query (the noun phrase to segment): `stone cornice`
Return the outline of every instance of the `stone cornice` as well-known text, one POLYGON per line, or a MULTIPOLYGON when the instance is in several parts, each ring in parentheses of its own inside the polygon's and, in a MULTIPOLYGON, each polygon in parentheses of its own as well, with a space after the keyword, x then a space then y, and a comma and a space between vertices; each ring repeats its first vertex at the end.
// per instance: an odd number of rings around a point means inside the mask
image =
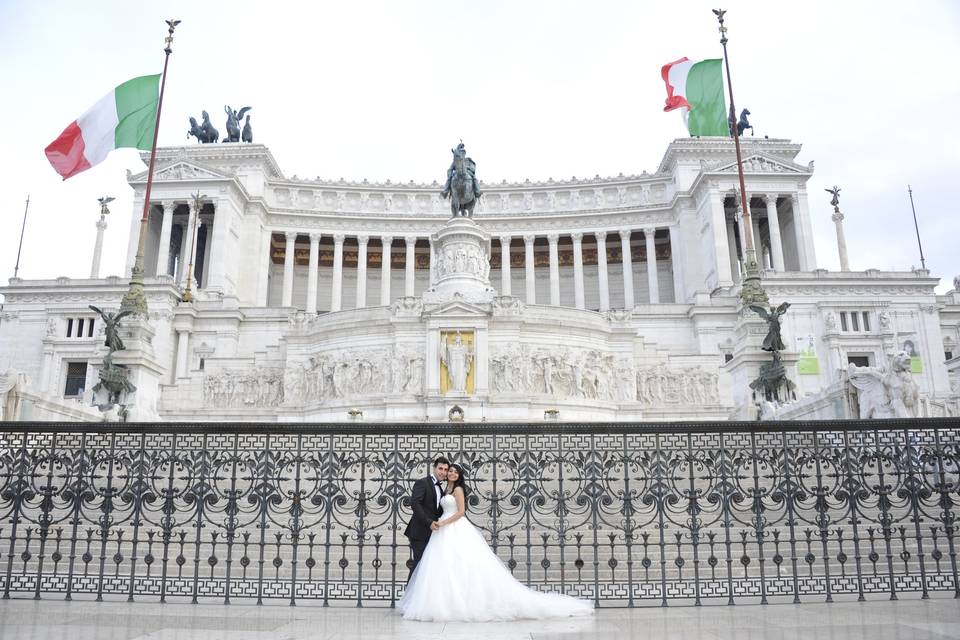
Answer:
MULTIPOLYGON (((657 174, 670 174, 679 160, 695 161, 699 159, 710 161, 736 158, 733 139, 726 137, 705 137, 703 138, 676 138, 668 147, 657 169, 657 174)), ((802 148, 800 144, 791 143, 788 139, 756 139, 750 137, 741 139, 742 156, 747 157, 754 154, 763 154, 781 161, 792 162, 802 148)))

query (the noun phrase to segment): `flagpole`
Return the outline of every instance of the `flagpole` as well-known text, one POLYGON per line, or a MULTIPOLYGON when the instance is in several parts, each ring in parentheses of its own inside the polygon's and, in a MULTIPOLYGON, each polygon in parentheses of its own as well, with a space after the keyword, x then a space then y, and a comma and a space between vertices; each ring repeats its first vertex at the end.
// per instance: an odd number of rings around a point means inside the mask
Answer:
POLYGON ((18 247, 18 251, 13 278, 18 278, 18 272, 23 240, 28 210, 29 209, 30 197, 28 193, 26 201, 19 243, 18 247))
POLYGON ((139 315, 147 315, 147 303, 144 288, 144 261, 146 234, 151 204, 150 200, 155 164, 157 142, 169 57, 172 52, 172 43, 174 30, 181 20, 167 20, 168 30, 168 35, 165 39, 165 58, 157 107, 157 111, 149 164, 143 211, 140 225, 138 247, 129 287, 121 302, 121 310, 128 310, 139 315))
POLYGON ((768 297, 762 287, 759 267, 756 257, 752 227, 745 184, 739 135, 736 125, 735 113, 736 114, 727 48, 727 29, 724 25, 724 15, 726 11, 721 9, 717 9, 712 12, 717 16, 721 38, 720 42, 723 48, 728 90, 730 98, 730 113, 731 133, 734 140, 740 189, 740 195, 742 212, 744 243, 744 277, 741 287, 741 299, 745 305, 768 303, 768 297))
POLYGON ((922 269, 926 271, 925 261, 922 249, 922 245, 920 237, 918 225, 911 186, 908 183, 908 191, 913 215, 913 219, 920 253, 920 257, 922 269))

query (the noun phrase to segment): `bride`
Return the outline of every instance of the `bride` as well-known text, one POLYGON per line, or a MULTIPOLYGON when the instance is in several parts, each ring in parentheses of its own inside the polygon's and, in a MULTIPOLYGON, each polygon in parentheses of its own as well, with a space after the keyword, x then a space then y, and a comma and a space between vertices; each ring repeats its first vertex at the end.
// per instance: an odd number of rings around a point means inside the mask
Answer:
POLYGON ((499 621, 526 618, 538 619, 592 614, 593 603, 568 596, 534 591, 517 581, 487 544, 481 533, 465 516, 467 490, 462 467, 455 464, 449 467, 446 490, 440 502, 443 511, 439 521, 439 529, 434 531, 419 563, 411 576, 404 594, 396 606, 404 618, 426 621, 499 621))

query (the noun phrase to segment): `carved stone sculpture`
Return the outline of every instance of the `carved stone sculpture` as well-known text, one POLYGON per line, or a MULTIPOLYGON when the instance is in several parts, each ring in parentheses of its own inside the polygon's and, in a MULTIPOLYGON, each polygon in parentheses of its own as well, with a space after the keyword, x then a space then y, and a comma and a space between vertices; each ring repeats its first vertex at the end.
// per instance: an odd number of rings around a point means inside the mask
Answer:
POLYGON ((848 368, 848 381, 857 391, 859 415, 861 419, 905 418, 914 417, 918 403, 918 388, 911 374, 911 357, 906 351, 899 351, 886 366, 874 367, 858 367, 851 363, 848 368))
POLYGON ((254 408, 278 406, 283 403, 285 389, 283 373, 277 370, 262 369, 239 371, 226 371, 205 375, 203 382, 203 398, 206 405, 218 408, 236 408, 249 407, 254 408))

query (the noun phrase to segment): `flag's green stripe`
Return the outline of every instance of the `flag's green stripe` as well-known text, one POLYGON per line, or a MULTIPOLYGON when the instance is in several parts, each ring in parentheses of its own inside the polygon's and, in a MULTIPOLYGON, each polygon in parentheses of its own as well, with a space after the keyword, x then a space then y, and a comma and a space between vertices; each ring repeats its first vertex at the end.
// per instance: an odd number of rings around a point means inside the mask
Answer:
POLYGON ((158 100, 160 75, 152 75, 134 78, 118 86, 115 91, 118 124, 115 133, 115 148, 132 147, 143 150, 150 150, 153 140, 158 100))
POLYGON ((709 136, 729 136, 723 86, 721 59, 703 60, 692 66, 689 72, 686 84, 686 99, 692 107, 688 117, 688 127, 690 135, 709 136))

